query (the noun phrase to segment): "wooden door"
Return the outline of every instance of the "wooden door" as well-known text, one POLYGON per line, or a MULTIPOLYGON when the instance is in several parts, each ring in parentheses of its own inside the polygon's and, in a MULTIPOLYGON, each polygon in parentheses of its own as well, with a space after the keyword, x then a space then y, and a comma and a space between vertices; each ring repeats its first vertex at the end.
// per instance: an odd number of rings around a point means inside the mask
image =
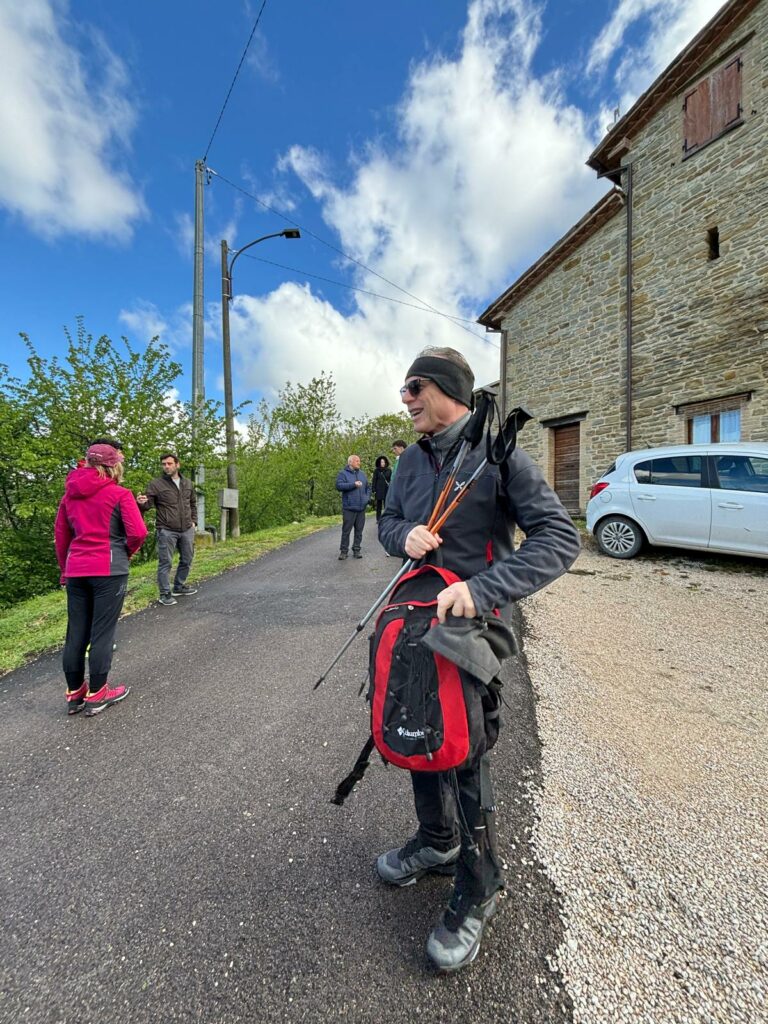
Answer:
POLYGON ((579 489, 580 467, 580 422, 552 428, 554 435, 554 488, 564 506, 568 512, 575 515, 580 512, 579 489))

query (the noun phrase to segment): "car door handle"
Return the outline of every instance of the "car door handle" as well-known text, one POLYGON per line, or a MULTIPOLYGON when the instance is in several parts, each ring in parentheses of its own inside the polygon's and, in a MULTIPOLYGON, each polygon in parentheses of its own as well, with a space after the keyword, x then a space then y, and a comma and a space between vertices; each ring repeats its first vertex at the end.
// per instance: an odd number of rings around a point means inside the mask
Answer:
POLYGON ((745 507, 741 504, 734 502, 725 502, 723 503, 719 503, 717 507, 728 509, 742 509, 745 507))
POLYGON ((638 494, 637 496, 638 500, 649 501, 656 501, 656 496, 644 494, 638 494))

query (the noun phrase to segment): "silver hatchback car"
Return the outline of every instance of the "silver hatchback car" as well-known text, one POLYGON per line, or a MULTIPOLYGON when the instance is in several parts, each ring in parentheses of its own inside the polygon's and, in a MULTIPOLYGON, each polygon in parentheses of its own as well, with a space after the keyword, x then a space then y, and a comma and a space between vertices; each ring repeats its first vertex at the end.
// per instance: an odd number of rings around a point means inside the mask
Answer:
POLYGON ((768 558, 768 443, 756 442, 669 446, 630 452, 621 455, 592 488, 586 510, 588 531, 594 534, 601 551, 612 557, 624 559, 634 557, 645 543, 768 558))

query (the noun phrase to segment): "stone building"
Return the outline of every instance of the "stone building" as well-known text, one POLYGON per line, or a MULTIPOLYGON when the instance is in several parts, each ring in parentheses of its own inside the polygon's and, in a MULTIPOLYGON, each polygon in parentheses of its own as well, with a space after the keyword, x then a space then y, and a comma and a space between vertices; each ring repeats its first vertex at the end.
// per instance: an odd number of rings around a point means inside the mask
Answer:
POLYGON ((571 512, 583 511, 592 484, 621 451, 649 446, 718 440, 768 440, 768 0, 730 0, 602 139, 587 163, 614 187, 562 238, 486 309, 479 322, 502 333, 501 388, 506 407, 525 404, 539 421, 528 426, 520 442, 543 469, 571 512))

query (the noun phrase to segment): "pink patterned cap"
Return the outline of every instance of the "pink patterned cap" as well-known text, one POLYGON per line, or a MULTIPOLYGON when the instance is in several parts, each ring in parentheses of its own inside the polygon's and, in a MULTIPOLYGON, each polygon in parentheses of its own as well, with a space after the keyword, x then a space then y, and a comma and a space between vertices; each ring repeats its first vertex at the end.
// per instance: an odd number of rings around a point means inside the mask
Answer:
POLYGON ((113 467, 118 464, 124 462, 124 457, 123 453, 110 445, 106 444, 94 444, 87 449, 86 456, 87 463, 92 466, 101 465, 108 467, 113 467))

